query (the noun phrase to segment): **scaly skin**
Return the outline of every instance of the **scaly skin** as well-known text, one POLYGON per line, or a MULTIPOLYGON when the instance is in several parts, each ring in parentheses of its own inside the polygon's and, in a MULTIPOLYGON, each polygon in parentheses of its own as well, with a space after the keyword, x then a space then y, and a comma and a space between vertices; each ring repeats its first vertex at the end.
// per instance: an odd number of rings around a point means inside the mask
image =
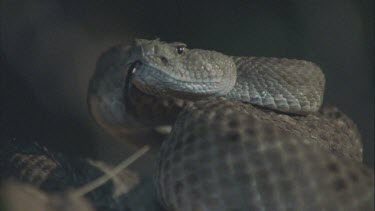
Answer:
POLYGON ((242 101, 284 112, 305 114, 318 111, 322 103, 325 81, 323 73, 318 66, 310 62, 300 60, 256 57, 231 57, 218 52, 198 49, 188 49, 184 47, 184 51, 179 54, 176 50, 176 46, 186 46, 183 44, 169 44, 156 40, 151 41, 138 39, 130 52, 129 62, 138 61, 143 65, 134 73, 133 82, 139 89, 146 93, 162 97, 168 96, 201 99, 208 96, 224 96, 229 99, 242 101))
MULTIPOLYGON (((163 144, 157 168, 156 181, 158 192, 162 202, 168 210, 190 211, 197 210, 341 210, 372 210, 374 206, 373 200, 374 194, 374 172, 356 162, 343 157, 335 156, 329 151, 311 143, 312 135, 307 133, 296 135, 299 131, 291 127, 287 129, 279 128, 278 125, 286 126, 291 124, 287 123, 280 117, 275 117, 271 114, 240 103, 223 100, 199 102, 183 111, 179 116, 170 135, 163 144)), ((319 130, 320 125, 313 126, 314 120, 303 120, 291 119, 299 124, 312 123, 311 130, 319 130)), ((331 131, 334 127, 324 129, 331 131)))
MULTIPOLYGON (((10 140, 2 140, 0 154, 0 178, 3 182, 8 179, 14 179, 34 186, 49 193, 61 193, 70 189, 78 188, 91 182, 104 174, 103 169, 99 168, 83 159, 70 158, 60 153, 51 152, 45 147, 36 143, 28 143, 10 140)), ((93 206, 99 210, 123 210, 126 205, 122 203, 123 197, 114 197, 114 187, 115 183, 111 181, 103 186, 87 194, 87 196, 93 206)))
POLYGON ((324 108, 318 113, 322 103, 325 81, 323 73, 315 64, 305 61, 286 59, 246 57, 232 57, 213 51, 186 48, 182 43, 165 43, 158 40, 137 40, 130 46, 125 47, 119 46, 110 50, 99 59, 97 69, 90 83, 88 98, 91 111, 98 123, 108 130, 117 132, 142 127, 151 127, 168 124, 174 125, 172 131, 163 144, 156 169, 155 181, 159 197, 164 206, 170 210, 349 210, 371 210, 374 206, 373 197, 374 172, 362 165, 362 146, 359 133, 352 121, 335 108, 324 108))

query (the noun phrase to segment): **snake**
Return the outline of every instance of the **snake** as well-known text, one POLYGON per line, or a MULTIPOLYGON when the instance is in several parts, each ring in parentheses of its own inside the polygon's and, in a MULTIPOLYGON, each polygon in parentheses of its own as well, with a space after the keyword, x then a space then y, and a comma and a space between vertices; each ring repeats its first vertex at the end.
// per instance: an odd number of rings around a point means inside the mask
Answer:
POLYGON ((106 167, 104 163, 97 163, 81 158, 71 157, 39 142, 31 142, 28 140, 15 140, 6 138, 1 140, 0 161, 0 179, 2 183, 0 190, 0 200, 3 200, 3 188, 9 184, 14 190, 19 192, 21 198, 25 199, 23 202, 25 206, 31 206, 30 210, 85 210, 89 205, 99 210, 108 210, 112 211, 119 210, 128 210, 124 201, 126 200, 125 196, 117 196, 115 186, 121 186, 121 180, 129 179, 123 171, 117 178, 94 191, 88 192, 83 203, 79 197, 68 197, 71 190, 79 188, 106 173, 105 169, 112 167, 108 164, 106 167), (86 207, 86 199, 89 203, 86 207), (26 191, 31 188, 32 190, 26 191))
POLYGON ((91 114, 99 125, 110 133, 127 132, 140 128, 154 128, 160 126, 170 125, 172 129, 161 145, 159 155, 154 164, 154 184, 160 204, 168 211, 292 210, 374 210, 374 170, 362 164, 363 148, 360 134, 354 122, 334 106, 322 105, 325 87, 325 76, 319 66, 312 62, 294 59, 247 56, 231 56, 212 50, 194 49, 181 42, 166 42, 159 40, 134 39, 131 44, 114 46, 102 54, 97 61, 96 69, 90 81, 87 100, 91 114))

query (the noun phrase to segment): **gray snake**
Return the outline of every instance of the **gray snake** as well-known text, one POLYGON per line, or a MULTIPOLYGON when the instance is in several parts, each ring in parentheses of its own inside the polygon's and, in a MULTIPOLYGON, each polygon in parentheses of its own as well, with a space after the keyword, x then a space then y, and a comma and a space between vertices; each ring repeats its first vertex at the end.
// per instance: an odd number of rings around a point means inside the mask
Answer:
POLYGON ((104 53, 98 61, 96 70, 91 80, 88 92, 88 102, 93 116, 100 125, 112 133, 119 131, 129 131, 135 128, 154 127, 164 125, 172 125, 172 130, 162 145, 155 169, 155 185, 160 201, 167 210, 347 210, 372 210, 374 206, 374 172, 361 164, 362 160, 362 146, 359 133, 354 123, 345 115, 333 107, 322 106, 325 82, 324 75, 318 66, 311 62, 291 59, 228 56, 218 52, 198 49, 188 49, 184 43, 166 43, 159 40, 146 40, 136 39, 132 45, 115 47, 104 53))

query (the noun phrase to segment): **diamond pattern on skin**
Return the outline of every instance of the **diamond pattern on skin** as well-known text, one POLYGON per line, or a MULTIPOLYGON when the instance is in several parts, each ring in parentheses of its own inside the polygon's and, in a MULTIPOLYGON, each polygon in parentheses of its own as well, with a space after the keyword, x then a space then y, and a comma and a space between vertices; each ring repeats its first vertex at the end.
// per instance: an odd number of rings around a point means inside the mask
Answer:
MULTIPOLYGON (((167 208, 171 210, 247 210, 251 209, 260 210, 319 210, 323 209, 332 210, 355 210, 364 206, 373 206, 372 197, 374 193, 372 188, 374 184, 373 172, 346 158, 333 155, 328 149, 323 149, 316 143, 309 141, 305 136, 298 136, 298 132, 293 133, 270 123, 266 116, 279 115, 274 113, 265 112, 243 104, 222 100, 215 102, 201 102, 187 108, 179 115, 171 134, 163 144, 159 160, 160 170, 157 175, 157 187, 167 208), (353 201, 353 198, 357 198, 359 202, 353 201)), ((307 122, 311 126, 309 120, 290 117, 302 127, 307 122)), ((278 120, 283 121, 283 117, 278 120)))

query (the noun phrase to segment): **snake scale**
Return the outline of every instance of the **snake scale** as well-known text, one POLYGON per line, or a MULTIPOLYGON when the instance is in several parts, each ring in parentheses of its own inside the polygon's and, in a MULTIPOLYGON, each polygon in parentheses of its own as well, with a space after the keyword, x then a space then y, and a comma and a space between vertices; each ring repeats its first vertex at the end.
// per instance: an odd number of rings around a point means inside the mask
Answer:
MULTIPOLYGON (((32 187, 39 193, 31 194, 37 200, 33 201, 40 207, 44 206, 43 200, 48 198, 39 195, 44 192, 47 196, 66 196, 65 193, 89 183, 106 173, 105 169, 92 162, 80 158, 68 156, 60 152, 57 152, 48 148, 43 144, 35 142, 29 142, 29 140, 21 140, 1 139, 0 162, 0 179, 2 183, 0 191, 0 199, 2 199, 2 188, 10 181, 9 185, 16 181, 21 182, 20 184, 29 184, 30 186, 19 185, 12 188, 21 187, 18 191, 25 192, 18 197, 22 198, 23 194, 30 194, 21 190, 27 189, 32 187)), ((92 206, 99 210, 106 210, 110 211, 121 210, 128 210, 124 201, 126 196, 115 196, 115 190, 114 186, 120 183, 113 180, 94 191, 89 192, 86 196, 92 206)), ((35 208, 32 203, 26 200, 22 201, 25 206, 30 206, 29 210, 84 210, 85 207, 76 206, 76 201, 80 200, 79 198, 61 202, 61 204, 66 205, 59 208, 54 205, 59 200, 53 198, 50 205, 54 208, 35 208)), ((129 177, 125 177, 123 172, 117 176, 129 179, 129 177)))
POLYGON ((291 59, 228 56, 215 51, 187 48, 186 44, 178 42, 168 43, 158 40, 136 39, 131 45, 113 47, 102 55, 98 61, 96 70, 91 80, 88 95, 88 102, 93 116, 100 125, 109 131, 129 131, 134 128, 172 125, 172 130, 161 146, 160 155, 155 166, 155 184, 160 203, 168 210, 195 211, 216 210, 374 210, 374 171, 362 165, 362 147, 360 135, 354 123, 345 115, 334 107, 322 106, 325 82, 324 75, 318 66, 311 62, 291 59))

